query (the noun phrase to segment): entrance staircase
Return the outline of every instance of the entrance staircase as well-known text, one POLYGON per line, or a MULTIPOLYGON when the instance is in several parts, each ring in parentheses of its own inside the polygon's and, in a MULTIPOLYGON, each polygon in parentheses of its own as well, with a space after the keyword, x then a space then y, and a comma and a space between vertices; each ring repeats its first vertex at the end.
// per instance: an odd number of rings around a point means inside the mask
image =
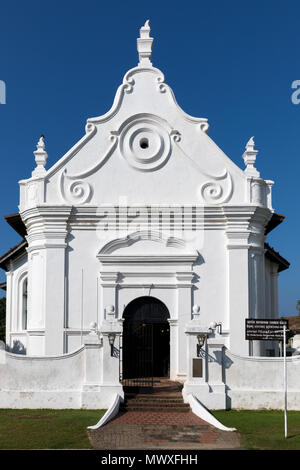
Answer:
POLYGON ((212 426, 194 414, 188 405, 183 403, 182 392, 182 385, 164 378, 154 378, 152 387, 142 387, 138 390, 131 387, 124 387, 125 400, 117 416, 106 424, 97 429, 88 431, 90 440, 94 448, 106 450, 135 449, 153 449, 161 451, 163 449, 232 449, 239 448, 239 440, 236 434, 222 431, 212 426))
POLYGON ((132 411, 137 412, 156 412, 187 413, 191 411, 189 404, 184 403, 181 391, 182 389, 182 385, 163 378, 155 378, 153 387, 149 393, 143 393, 143 389, 136 393, 128 388, 125 392, 124 403, 121 405, 120 412, 128 412, 132 411))

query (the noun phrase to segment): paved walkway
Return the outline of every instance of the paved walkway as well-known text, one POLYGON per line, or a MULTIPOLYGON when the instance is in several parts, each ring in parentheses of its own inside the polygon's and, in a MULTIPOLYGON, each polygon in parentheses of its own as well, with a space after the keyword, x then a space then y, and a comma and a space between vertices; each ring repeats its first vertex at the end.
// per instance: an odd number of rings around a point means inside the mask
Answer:
POLYGON ((126 412, 121 414, 98 430, 88 430, 90 440, 94 448, 106 450, 123 449, 232 449, 237 449, 240 447, 238 435, 234 432, 221 431, 213 427, 196 416, 192 412, 186 413, 162 413, 126 412))
MULTIPOLYGON (((88 430, 88 434, 93 448, 105 450, 126 449, 213 449, 236 449, 240 448, 239 437, 236 432, 231 432, 221 431, 202 420, 190 411, 186 412, 168 412, 156 411, 152 412, 144 411, 121 411, 116 418, 97 430, 88 430)), ((162 394, 161 390, 157 389, 157 393, 162 394)), ((177 389, 177 394, 182 394, 177 389)))

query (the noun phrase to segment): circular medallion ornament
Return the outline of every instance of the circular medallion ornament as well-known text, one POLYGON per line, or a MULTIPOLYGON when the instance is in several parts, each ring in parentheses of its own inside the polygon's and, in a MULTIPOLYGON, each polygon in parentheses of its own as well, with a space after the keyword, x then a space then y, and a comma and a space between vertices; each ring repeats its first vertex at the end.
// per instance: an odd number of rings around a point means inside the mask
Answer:
POLYGON ((134 168, 141 171, 152 171, 157 169, 164 165, 168 159, 170 154, 171 148, 169 133, 161 119, 155 116, 150 115, 139 115, 139 117, 136 116, 125 122, 120 131, 120 150, 122 155, 128 162, 134 168))

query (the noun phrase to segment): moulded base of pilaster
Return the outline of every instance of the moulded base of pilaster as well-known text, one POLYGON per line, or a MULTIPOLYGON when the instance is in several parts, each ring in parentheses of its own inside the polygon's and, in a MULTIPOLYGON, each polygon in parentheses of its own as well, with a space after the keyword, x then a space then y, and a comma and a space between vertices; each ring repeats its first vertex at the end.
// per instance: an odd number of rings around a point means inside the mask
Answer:
POLYGON ((81 407, 84 409, 108 409, 111 405, 117 393, 124 399, 124 394, 122 385, 104 385, 84 384, 82 388, 81 399, 81 407))
POLYGON ((226 388, 225 384, 212 384, 204 383, 186 382, 183 388, 182 394, 185 402, 188 402, 187 398, 190 393, 199 400, 206 408, 215 410, 220 409, 226 409, 226 388))

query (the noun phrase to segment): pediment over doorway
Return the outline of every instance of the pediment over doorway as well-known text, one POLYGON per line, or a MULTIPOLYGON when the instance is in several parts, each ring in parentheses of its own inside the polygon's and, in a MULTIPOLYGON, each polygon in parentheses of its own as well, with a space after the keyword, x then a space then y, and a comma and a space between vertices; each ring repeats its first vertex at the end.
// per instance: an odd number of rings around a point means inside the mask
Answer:
POLYGON ((199 253, 195 250, 191 251, 187 249, 185 241, 182 239, 170 236, 163 236, 160 232, 146 231, 138 231, 119 238, 114 239, 105 244, 100 250, 97 257, 103 264, 121 262, 155 264, 186 263, 191 265, 195 263, 199 257, 199 253))
POLYGON ((165 235, 159 232, 154 231, 144 230, 125 235, 125 236, 113 239, 104 245, 99 252, 98 256, 102 254, 110 254, 118 251, 122 251, 122 253, 151 253, 151 249, 155 253, 170 253, 174 252, 178 253, 178 251, 186 252, 186 241, 177 237, 165 235))

